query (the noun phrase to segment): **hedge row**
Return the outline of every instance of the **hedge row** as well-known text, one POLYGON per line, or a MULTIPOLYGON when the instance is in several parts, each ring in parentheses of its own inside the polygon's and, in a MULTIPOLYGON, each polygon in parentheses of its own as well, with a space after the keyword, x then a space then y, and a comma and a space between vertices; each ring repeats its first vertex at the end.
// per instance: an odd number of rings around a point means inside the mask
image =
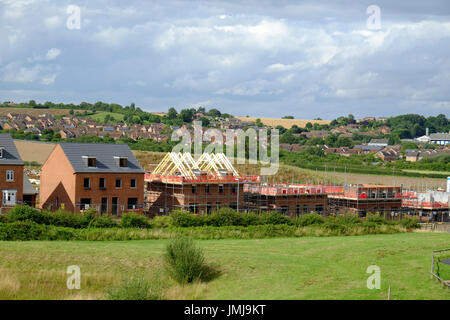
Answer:
POLYGON ((43 225, 30 221, 18 221, 10 223, 0 223, 0 240, 18 241, 37 240, 68 240, 91 241, 112 241, 135 240, 164 239, 173 238, 179 236, 188 236, 197 239, 250 239, 284 237, 323 236, 351 236, 371 234, 388 234, 408 231, 403 226, 378 224, 372 222, 350 225, 343 225, 328 223, 303 227, 288 225, 260 225, 244 227, 240 226, 230 226, 216 227, 212 226, 194 227, 173 227, 162 229, 114 228, 94 228, 80 229, 43 225))
POLYGON ((10 210, 6 216, 0 216, 0 222, 31 221, 39 224, 75 228, 75 229, 96 228, 112 228, 116 227, 133 228, 150 228, 151 226, 149 219, 143 216, 132 213, 127 213, 123 214, 120 220, 114 220, 111 216, 103 215, 99 215, 93 210, 88 210, 87 212, 80 214, 75 214, 61 210, 53 212, 42 211, 28 206, 21 206, 19 205, 10 210))

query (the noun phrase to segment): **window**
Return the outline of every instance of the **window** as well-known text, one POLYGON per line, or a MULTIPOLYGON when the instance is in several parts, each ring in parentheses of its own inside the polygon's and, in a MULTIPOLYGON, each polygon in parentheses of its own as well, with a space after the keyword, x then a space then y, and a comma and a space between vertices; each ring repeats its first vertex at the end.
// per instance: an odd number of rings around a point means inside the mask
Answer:
POLYGON ((308 205, 304 205, 303 209, 303 213, 308 213, 309 211, 308 205))
POLYGON ((224 186, 223 185, 219 185, 218 188, 218 192, 220 193, 224 193, 224 186))
POLYGON ((120 158, 119 161, 119 166, 122 167, 127 167, 127 158, 120 158))
POLYGON ((232 192, 234 194, 238 193, 237 192, 237 186, 236 185, 232 185, 231 193, 232 192))
POLYGON ((115 185, 116 188, 121 188, 122 186, 122 182, 121 178, 116 178, 115 185))
POLYGON ((80 201, 80 210, 86 210, 90 208, 91 204, 91 199, 89 198, 82 198, 80 201))
POLYGON ((210 192, 210 186, 209 185, 205 185, 205 193, 209 194, 210 192))
POLYGON ((301 214, 301 212, 300 205, 296 205, 296 214, 297 216, 301 214))
POLYGON ((92 157, 89 157, 88 160, 88 167, 96 167, 96 158, 92 157))
POLYGON ((137 209, 138 205, 138 199, 136 198, 128 198, 128 209, 137 209))
POLYGON ((14 181, 14 171, 12 170, 7 170, 6 173, 6 181, 14 181))
POLYGON ((281 213, 286 215, 287 214, 289 213, 289 207, 287 206, 281 206, 280 211, 281 213))
POLYGON ((84 178, 84 183, 83 181, 84 189, 90 189, 90 178, 84 178))
POLYGON ((99 188, 102 189, 106 189, 105 178, 99 178, 99 188))
POLYGON ((130 187, 132 188, 136 188, 136 179, 134 178, 133 177, 130 181, 130 187))
POLYGON ((16 191, 14 190, 3 190, 3 204, 8 205, 15 205, 16 203, 16 191))
POLYGON ((196 185, 192 185, 192 194, 196 194, 197 192, 197 186, 196 185))

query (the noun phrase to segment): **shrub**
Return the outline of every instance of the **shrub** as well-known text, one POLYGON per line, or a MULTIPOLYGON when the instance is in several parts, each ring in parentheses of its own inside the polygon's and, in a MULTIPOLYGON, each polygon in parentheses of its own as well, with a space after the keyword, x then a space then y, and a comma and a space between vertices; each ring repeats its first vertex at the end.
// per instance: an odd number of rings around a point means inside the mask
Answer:
POLYGON ((378 214, 367 214, 366 219, 367 222, 370 222, 378 224, 386 224, 388 223, 386 219, 378 214))
POLYGON ((12 221, 9 216, 5 215, 0 215, 0 223, 8 223, 12 221))
POLYGON ((26 241, 27 240, 39 240, 44 239, 47 231, 46 226, 40 225, 30 220, 26 221, 16 221, 11 223, 5 224, 0 224, 0 240, 26 241))
POLYGON ((362 223, 362 220, 355 215, 353 214, 346 214, 342 215, 339 215, 339 216, 335 218, 335 222, 339 224, 347 225, 360 224, 362 223))
POLYGON ((13 209, 9 211, 7 215, 10 219, 12 221, 27 221, 27 220, 35 222, 39 224, 49 224, 49 222, 48 215, 36 209, 29 206, 22 205, 18 205, 13 208, 13 209))
POLYGON ((241 214, 241 221, 243 226, 259 225, 263 223, 262 222, 260 217, 258 214, 251 212, 247 213, 245 213, 241 214))
POLYGON ((164 257, 170 276, 176 281, 181 284, 190 283, 196 280, 202 280, 207 274, 207 267, 202 249, 196 246, 192 240, 192 239, 185 237, 177 237, 168 243, 164 257))
POLYGON ((418 218, 404 218, 400 220, 400 225, 408 229, 411 229, 420 228, 419 222, 418 218))
POLYGON ((124 228, 150 228, 151 226, 149 219, 142 215, 140 215, 133 213, 126 213, 124 214, 123 214, 120 221, 120 225, 124 228))
POLYGON ((187 227, 200 226, 205 224, 206 220, 205 218, 201 219, 201 218, 192 214, 184 212, 180 210, 173 210, 170 215, 172 219, 173 223, 174 226, 181 227, 187 227))
POLYGON ((209 215, 208 224, 210 225, 219 227, 222 226, 236 226, 241 225, 243 224, 242 215, 238 213, 234 210, 230 208, 220 208, 220 209, 213 211, 213 212, 210 217, 209 215))
POLYGON ((77 228, 83 228, 87 227, 90 221, 86 218, 85 214, 77 214, 69 212, 62 210, 58 210, 54 212, 44 212, 48 217, 48 224, 58 226, 77 228))
POLYGON ((88 226, 88 228, 111 228, 118 227, 118 225, 116 221, 110 216, 98 216, 94 218, 96 219, 91 220, 88 226))
POLYGON ((325 219, 323 217, 316 213, 309 213, 311 214, 306 214, 299 217, 295 220, 295 224, 302 227, 306 226, 323 224, 325 221, 325 219))
POLYGON ((163 298, 163 289, 162 282, 158 279, 152 279, 152 281, 147 280, 144 276, 140 275, 135 275, 128 278, 123 279, 120 285, 107 289, 106 294, 106 299, 109 300, 159 300, 163 298))
POLYGON ((283 224, 292 225, 293 223, 292 219, 289 218, 280 213, 272 211, 273 212, 269 212, 262 215, 261 220, 263 224, 269 224, 276 225, 283 224))
POLYGON ((153 227, 158 228, 166 228, 171 227, 174 225, 173 218, 170 216, 157 216, 150 220, 153 227))

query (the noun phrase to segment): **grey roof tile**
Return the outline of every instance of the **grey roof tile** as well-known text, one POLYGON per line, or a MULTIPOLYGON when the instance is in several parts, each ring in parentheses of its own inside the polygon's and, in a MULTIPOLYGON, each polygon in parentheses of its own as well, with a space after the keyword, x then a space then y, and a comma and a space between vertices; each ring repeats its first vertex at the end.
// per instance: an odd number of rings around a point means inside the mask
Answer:
POLYGON ((15 165, 22 165, 24 164, 20 156, 12 138, 9 134, 5 133, 1 133, 0 136, 0 148, 3 148, 3 156, 0 160, 0 164, 15 165))
POLYGON ((89 172, 96 173, 144 173, 144 171, 130 149, 128 145, 124 144, 115 144, 65 143, 59 143, 76 173, 85 173, 89 172), (89 168, 83 159, 83 156, 96 157, 96 168, 89 168), (127 167, 120 167, 114 157, 127 157, 127 167))

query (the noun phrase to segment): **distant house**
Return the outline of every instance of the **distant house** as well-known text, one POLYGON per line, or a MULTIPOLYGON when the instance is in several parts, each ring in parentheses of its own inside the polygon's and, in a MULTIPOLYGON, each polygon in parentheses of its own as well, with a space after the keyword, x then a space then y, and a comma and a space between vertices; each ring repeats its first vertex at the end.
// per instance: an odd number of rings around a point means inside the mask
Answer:
POLYGON ((432 143, 440 145, 446 145, 450 143, 450 133, 433 133, 429 135, 430 141, 432 143))
POLYGON ((384 161, 395 161, 401 157, 401 153, 397 150, 393 148, 386 148, 384 149, 379 151, 373 156, 376 158, 380 158, 384 161))
POLYGON ((21 204, 23 203, 31 205, 35 204, 37 191, 33 188, 29 188, 28 182, 29 184, 28 178, 23 171, 24 164, 10 135, 8 134, 0 134, 0 187, 1 191, 0 196, 0 211, 2 212, 6 211, 17 204, 21 204), (26 184, 26 189, 24 189, 24 181, 26 184))
POLYGON ((372 139, 368 144, 369 146, 373 146, 386 147, 388 144, 388 140, 386 139, 372 139))
POLYGON ((51 210, 56 210, 60 208, 73 212, 79 212, 94 207, 98 212, 116 215, 131 211, 142 212, 144 199, 144 171, 127 145, 122 144, 59 143, 53 150, 41 169, 40 199, 41 207, 51 210))

